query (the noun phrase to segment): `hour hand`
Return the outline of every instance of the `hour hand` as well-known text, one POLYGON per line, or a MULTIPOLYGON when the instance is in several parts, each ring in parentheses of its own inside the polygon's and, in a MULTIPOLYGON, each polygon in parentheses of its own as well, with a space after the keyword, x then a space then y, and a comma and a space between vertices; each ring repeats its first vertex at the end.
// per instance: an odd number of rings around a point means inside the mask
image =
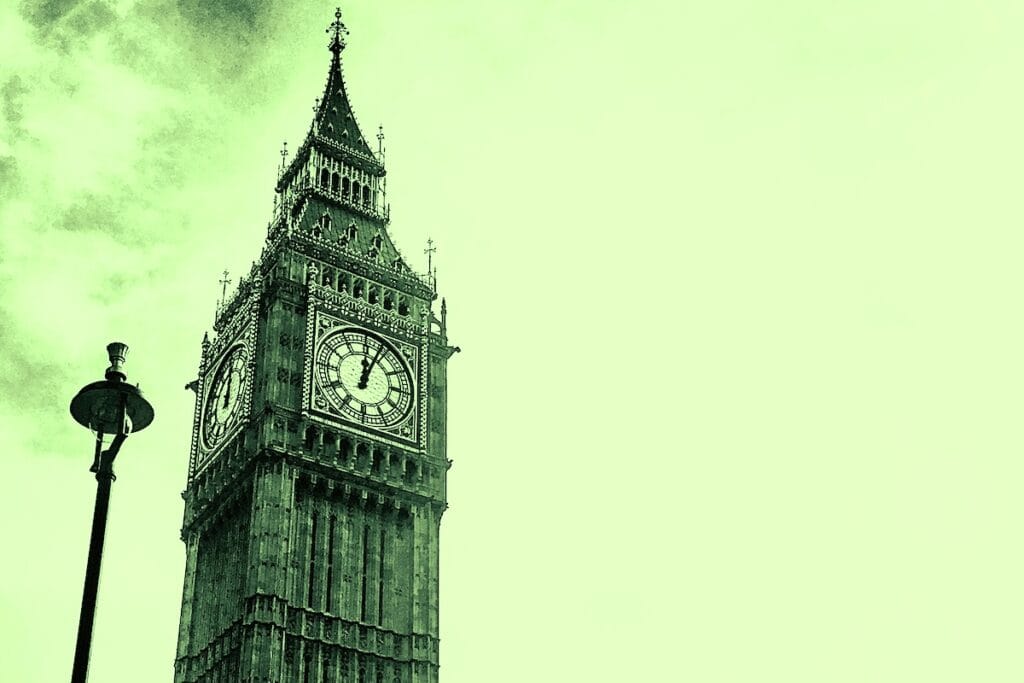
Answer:
POLYGON ((360 389, 366 389, 370 371, 372 364, 365 355, 361 360, 362 369, 357 386, 360 389))

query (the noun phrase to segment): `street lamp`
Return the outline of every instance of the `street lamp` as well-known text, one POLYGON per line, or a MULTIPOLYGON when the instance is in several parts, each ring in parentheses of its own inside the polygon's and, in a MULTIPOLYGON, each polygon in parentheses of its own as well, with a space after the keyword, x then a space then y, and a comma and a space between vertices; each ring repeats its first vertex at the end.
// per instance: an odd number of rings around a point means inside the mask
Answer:
POLYGON ((90 471, 94 472, 98 483, 71 683, 86 683, 99 576, 111 486, 114 479, 113 462, 122 444, 130 433, 141 431, 153 421, 154 410, 138 387, 127 384, 123 366, 128 348, 124 343, 114 342, 107 346, 110 364, 105 373, 105 380, 91 383, 82 388, 71 401, 70 410, 72 418, 95 433, 95 455, 90 471), (113 437, 105 450, 103 440, 105 436, 113 437))

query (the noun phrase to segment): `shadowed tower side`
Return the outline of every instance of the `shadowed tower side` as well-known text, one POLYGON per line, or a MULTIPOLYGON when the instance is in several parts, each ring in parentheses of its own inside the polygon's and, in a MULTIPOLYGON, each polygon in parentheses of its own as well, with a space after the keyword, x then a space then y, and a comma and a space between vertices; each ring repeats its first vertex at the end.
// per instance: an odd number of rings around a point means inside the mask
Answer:
POLYGON ((456 349, 447 344, 444 301, 440 320, 433 315, 434 281, 415 274, 390 239, 382 156, 373 153, 356 121, 341 72, 346 31, 338 11, 329 30, 331 59, 326 85, 304 142, 280 172, 274 213, 260 259, 218 309, 213 338, 204 337, 196 390, 197 395, 182 535, 186 548, 186 567, 174 681, 226 681, 422 683, 438 681, 438 530, 446 502, 446 363, 456 349))

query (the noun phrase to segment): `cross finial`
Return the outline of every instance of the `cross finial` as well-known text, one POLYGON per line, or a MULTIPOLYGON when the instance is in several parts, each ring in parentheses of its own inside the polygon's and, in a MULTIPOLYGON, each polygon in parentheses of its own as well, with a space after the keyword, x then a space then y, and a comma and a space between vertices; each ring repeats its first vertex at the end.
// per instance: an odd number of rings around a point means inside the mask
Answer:
POLYGON ((345 48, 346 44, 343 36, 349 33, 346 27, 341 21, 341 11, 338 6, 334 15, 336 20, 331 23, 326 32, 333 33, 333 38, 328 48, 337 56, 345 48))
POLYGON ((228 278, 229 272, 226 270, 224 270, 222 279, 218 281, 222 286, 222 295, 220 305, 223 306, 226 296, 226 289, 231 280, 228 278))

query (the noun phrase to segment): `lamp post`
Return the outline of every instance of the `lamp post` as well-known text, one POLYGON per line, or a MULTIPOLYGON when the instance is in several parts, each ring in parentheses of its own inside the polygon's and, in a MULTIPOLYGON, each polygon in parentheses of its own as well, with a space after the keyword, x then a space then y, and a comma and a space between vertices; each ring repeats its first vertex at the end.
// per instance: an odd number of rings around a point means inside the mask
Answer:
POLYGON ((101 561, 111 486, 114 479, 113 461, 129 433, 140 431, 153 422, 154 410, 138 387, 127 384, 123 366, 128 348, 124 343, 114 342, 107 346, 110 364, 105 373, 105 380, 91 383, 82 388, 72 400, 70 406, 71 415, 79 423, 94 432, 96 437, 94 460, 90 470, 96 474, 97 490, 71 683, 86 683, 101 561), (103 436, 113 437, 108 446, 104 449, 103 436))

